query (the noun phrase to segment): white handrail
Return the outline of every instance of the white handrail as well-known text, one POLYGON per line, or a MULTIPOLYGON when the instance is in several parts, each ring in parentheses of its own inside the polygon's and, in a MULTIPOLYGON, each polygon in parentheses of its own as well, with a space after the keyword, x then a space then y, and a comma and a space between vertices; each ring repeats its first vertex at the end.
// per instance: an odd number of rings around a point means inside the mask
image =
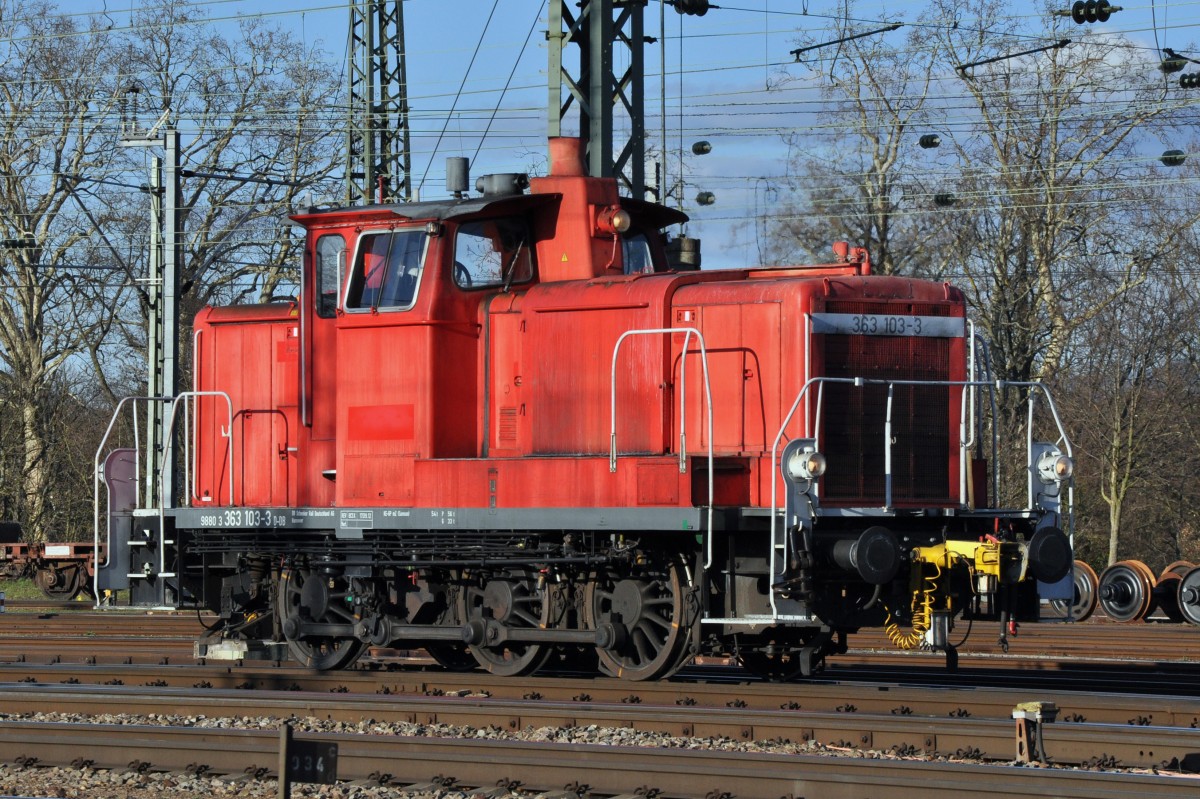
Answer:
MULTIPOLYGON (((886 385, 888 389, 885 422, 885 506, 890 508, 892 503, 891 449, 892 401, 894 387, 900 385, 961 387, 965 390, 985 387, 999 391, 1005 388, 1031 388, 1028 411, 1026 460, 1031 462, 1032 454, 1033 399, 1036 393, 1044 394, 1061 442, 1068 456, 1074 455, 1049 389, 1043 383, 998 380, 993 383, 982 381, 895 380, 856 378, 812 377, 804 383, 782 421, 771 447, 772 478, 771 486, 770 542, 769 574, 776 574, 776 527, 781 510, 778 499, 778 493, 781 476, 774 473, 779 459, 779 446, 801 403, 808 395, 810 389, 814 384, 818 386, 817 417, 816 429, 810 437, 818 437, 820 428, 819 420, 823 409, 823 388, 825 383, 851 384, 860 387, 867 385, 886 385)), ((962 448, 963 429, 960 424, 960 501, 966 502, 962 492, 962 470, 967 467, 962 448)), ((769 596, 773 617, 779 616, 773 590, 769 596)), ((1034 508, 1031 474, 1028 509, 1034 508)), ((1073 504, 1073 489, 1068 486, 1068 502, 1073 504)))
MULTIPOLYGON (((1032 465, 1033 437, 1033 426, 1036 394, 1040 392, 1045 398, 1059 434, 1058 443, 1062 444, 1068 457, 1073 457, 1073 451, 1062 425, 1056 406, 1049 391, 1041 382, 1011 382, 1004 385, 1014 387, 1022 387, 1031 389, 1027 401, 1027 449, 1030 465, 1032 465)), ((1034 506, 1035 495, 1033 469, 1029 469, 1027 476, 1027 499, 1030 508, 1034 506)))
POLYGON ((134 463, 135 471, 133 479, 135 492, 134 503, 140 506, 141 476, 140 422, 137 412, 138 402, 169 402, 169 397, 139 396, 129 396, 121 399, 115 409, 95 453, 93 465, 93 544, 96 561, 93 573, 93 590, 98 604, 102 599, 99 588, 99 577, 101 569, 110 567, 112 558, 111 529, 106 528, 103 562, 99 561, 100 545, 100 503, 101 459, 108 447, 108 441, 126 403, 131 403, 133 422, 132 426, 134 442, 134 463))
MULTIPOLYGON (((778 500, 778 486, 781 475, 775 474, 775 466, 778 462, 778 445, 801 402, 807 395, 809 388, 815 383, 819 385, 828 382, 859 384, 859 380, 848 378, 822 378, 810 378, 804 383, 787 413, 772 444, 771 455, 771 469, 772 475, 771 486, 770 541, 770 552, 768 573, 773 580, 776 570, 776 524, 779 513, 778 500)), ((768 595, 773 619, 777 618, 779 614, 776 604, 774 586, 768 586, 768 595)), ((818 402, 817 415, 821 413, 821 403, 818 402)))
MULTIPOLYGON (((993 423, 991 427, 991 458, 993 463, 992 476, 992 491, 991 496, 996 500, 999 496, 1000 475, 999 450, 999 433, 998 426, 994 420, 998 419, 999 415, 996 393, 995 383, 990 380, 992 372, 989 346, 987 341, 976 332, 974 340, 982 351, 985 366, 984 372, 988 379, 988 389, 987 394, 993 423)), ((971 379, 980 379, 973 375, 971 379)))
MULTIPOLYGON (((963 420, 967 429, 966 440, 962 442, 964 449, 968 450, 975 446, 975 424, 977 393, 976 386, 971 386, 968 392, 964 392, 964 399, 965 407, 969 412, 969 417, 963 420)), ((973 321, 968 320, 968 359, 969 363, 968 374, 968 379, 972 381, 979 380, 977 369, 977 361, 975 331, 975 326, 973 321)), ((960 439, 964 438, 960 433, 960 439)))
MULTIPOLYGON (((167 429, 173 429, 180 404, 184 403, 185 417, 190 421, 189 406, 184 402, 207 396, 224 398, 227 406, 227 426, 220 431, 220 436, 228 440, 227 447, 227 474, 229 486, 228 502, 229 506, 234 506, 233 454, 232 439, 232 429, 233 409, 231 397, 225 391, 186 391, 173 398, 167 429)), ((175 445, 173 436, 163 454, 163 467, 160 471, 160 497, 165 486, 165 469, 172 456, 171 450, 175 445)), ((191 472, 186 474, 185 494, 190 498, 195 498, 194 485, 191 484, 191 472)), ((166 498, 159 505, 166 506, 166 498)), ((185 439, 189 431, 185 429, 185 439)), ((198 447, 195 456, 199 456, 198 447)))
POLYGON ((699 344, 706 398, 708 455, 708 477, 707 528, 706 532, 707 548, 705 569, 712 565, 712 533, 714 483, 713 468, 713 420, 711 387, 707 359, 707 352, 703 335, 698 329, 690 327, 628 330, 621 334, 614 346, 610 377, 610 473, 617 470, 616 409, 616 369, 621 346, 628 337, 640 335, 671 335, 679 333, 685 334, 680 367, 680 445, 679 449, 680 473, 686 473, 686 364, 691 335, 696 335, 699 344))
MULTIPOLYGON (((225 391, 184 391, 172 400, 170 417, 166 429, 170 430, 174 429, 178 407, 184 402, 185 416, 188 408, 186 401, 205 396, 225 398, 227 406, 228 427, 221 431, 221 436, 227 439, 227 445, 229 493, 229 505, 234 506, 232 426, 233 413, 232 400, 225 391)), ((165 566, 166 562, 165 541, 165 508, 167 504, 165 493, 165 474, 173 456, 174 436, 170 436, 168 442, 168 446, 164 448, 163 459, 159 473, 161 499, 158 510, 159 522, 159 563, 165 566)), ((186 474, 185 479, 187 497, 194 497, 194 487, 191 483, 191 474, 186 474)), ((189 431, 184 430, 185 440, 189 431)), ((196 456, 200 455, 197 446, 196 456)))
MULTIPOLYGON (((140 506, 141 470, 141 452, 137 408, 139 403, 162 402, 172 402, 172 412, 167 429, 172 429, 175 422, 175 412, 181 399, 198 396, 221 396, 226 400, 228 425, 222 433, 226 438, 232 438, 232 399, 224 392, 185 392, 178 397, 133 396, 122 398, 117 405, 95 453, 93 467, 93 542, 97 559, 93 577, 93 589, 100 602, 99 579, 101 570, 110 567, 113 554, 111 543, 111 529, 107 529, 104 545, 104 561, 99 561, 100 543, 100 499, 102 459, 109 447, 108 442, 127 402, 131 404, 133 417, 135 505, 140 506)), ((159 472, 159 504, 160 531, 164 515, 163 510, 170 498, 164 495, 165 469, 170 462, 171 454, 169 446, 163 454, 159 472)), ((233 502, 233 449, 230 444, 228 451, 229 501, 233 502)))

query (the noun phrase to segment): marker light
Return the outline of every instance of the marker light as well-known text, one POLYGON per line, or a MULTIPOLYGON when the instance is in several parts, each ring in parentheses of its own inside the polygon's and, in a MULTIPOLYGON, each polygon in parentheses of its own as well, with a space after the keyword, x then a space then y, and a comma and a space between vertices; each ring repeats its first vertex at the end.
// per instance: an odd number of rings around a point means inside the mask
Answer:
POLYGON ((626 211, 616 206, 608 206, 599 210, 597 217, 597 226, 600 230, 609 234, 618 234, 628 231, 632 223, 631 215, 626 211))
POLYGON ((825 456, 820 452, 813 450, 799 451, 792 454, 787 465, 789 477, 797 481, 817 479, 825 473, 827 464, 825 456))
POLYGON ((1045 484, 1068 481, 1073 475, 1074 469, 1073 458, 1053 450, 1044 453, 1038 460, 1037 467, 1040 480, 1045 484))

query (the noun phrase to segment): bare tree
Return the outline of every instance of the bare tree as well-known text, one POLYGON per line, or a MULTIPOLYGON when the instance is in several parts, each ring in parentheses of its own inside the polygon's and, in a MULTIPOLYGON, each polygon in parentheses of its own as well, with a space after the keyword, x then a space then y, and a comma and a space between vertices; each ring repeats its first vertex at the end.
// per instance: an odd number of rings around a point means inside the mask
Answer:
POLYGON ((1192 291, 1182 291, 1178 279, 1152 276, 1141 289, 1107 305, 1090 326, 1092 337, 1071 347, 1072 376, 1062 379, 1063 408, 1073 420, 1072 437, 1081 456, 1082 486, 1102 502, 1090 501, 1087 546, 1108 565, 1123 557, 1170 560, 1183 557, 1177 535, 1164 524, 1164 501, 1177 485, 1195 500, 1197 492, 1187 486, 1189 479, 1183 448, 1179 447, 1180 432, 1195 422, 1196 405, 1186 401, 1198 374, 1183 354, 1195 333, 1194 318, 1200 307, 1192 291), (1091 530, 1103 527, 1106 535, 1091 535, 1091 530), (1173 306, 1175 313, 1163 312, 1173 306))
POLYGON ((294 279, 299 261, 298 242, 285 218, 304 190, 330 196, 321 183, 340 167, 340 138, 329 118, 336 106, 340 82, 324 55, 260 20, 245 19, 234 36, 223 36, 207 25, 195 5, 177 0, 136 11, 130 33, 112 32, 106 23, 63 15, 47 0, 0 0, 0 100, 0 199, 7 211, 0 219, 0 425, 0 509, 23 522, 30 540, 41 540, 73 525, 75 502, 62 487, 67 475, 88 475, 87 446, 70 425, 96 436, 89 414, 145 379, 139 351, 145 338, 146 298, 131 302, 146 276, 147 198, 135 188, 146 180, 140 153, 119 147, 118 103, 132 86, 183 133, 186 207, 183 322, 204 302, 267 298, 294 279), (20 458, 8 447, 19 442, 20 458))
POLYGON ((79 289, 81 282, 107 283, 106 272, 113 264, 94 247, 91 225, 72 201, 73 175, 88 174, 111 158, 113 141, 106 133, 107 76, 111 75, 111 37, 96 27, 80 28, 72 19, 54 15, 48 3, 0 0, 0 94, 5 108, 0 120, 0 201, 7 210, 0 220, 0 357, 3 395, 11 412, 19 416, 21 457, 17 516, 33 541, 46 538, 48 496, 53 485, 50 464, 47 396, 56 374, 104 323, 79 289))
MULTIPOLYGON (((1140 155, 1171 130, 1175 104, 1165 97, 1158 68, 1118 36, 1087 36, 1065 47, 1054 29, 1030 31, 1043 48, 1016 47, 1013 39, 991 31, 1016 29, 1017 23, 998 27, 996 16, 972 17, 960 0, 943 0, 930 11, 933 18, 958 20, 958 26, 941 26, 947 73, 957 74, 971 127, 952 141, 962 167, 957 194, 964 212, 957 216, 956 247, 980 324, 993 343, 992 354, 1000 376, 1015 381, 1043 380, 1053 384, 1071 368, 1065 357, 1075 339, 1088 334, 1094 321, 1114 304, 1145 287, 1151 265, 1169 255, 1177 245, 1178 233, 1135 224, 1139 209, 1164 207, 1156 188, 1158 163, 1140 155)), ((1023 439, 1025 392, 1007 391, 1003 397, 1001 423, 1013 441, 1023 439)), ((1009 493, 1017 494, 1020 480, 1008 482, 1009 493)))
MULTIPOLYGON (((1013 41, 990 35, 983 20, 947 30, 945 51, 951 55, 974 120, 973 135, 954 140, 963 168, 959 197, 971 206, 958 233, 959 251, 986 329, 997 344, 995 354, 1003 374, 1014 379, 1047 379, 1058 373, 1073 333, 1111 303, 1144 283, 1149 265, 1164 243, 1123 227, 1123 212, 1137 203, 1154 202, 1153 165, 1137 155, 1152 133, 1168 126, 1173 104, 1162 102, 1162 87, 1152 63, 1142 62, 1140 71, 1130 69, 1128 44, 1115 37, 1094 38, 1018 58, 1006 58, 1013 41), (1002 60, 973 68, 961 65, 995 58, 1002 60)), ((953 0, 938 7, 943 16, 952 12, 963 13, 953 0)), ((1044 31, 1041 39, 1052 41, 1053 31, 1044 31)))
MULTIPOLYGON (((793 199, 770 213, 768 224, 771 259, 782 262, 821 258, 834 238, 845 238, 868 249, 875 271, 886 274, 903 273, 938 274, 949 264, 950 252, 937 245, 943 231, 929 216, 914 214, 914 210, 931 207, 935 190, 927 184, 920 159, 913 156, 921 135, 930 132, 920 124, 925 121, 940 43, 921 28, 909 29, 900 49, 880 33, 869 36, 871 26, 838 22, 827 29, 800 36, 799 58, 804 59, 810 75, 820 81, 826 106, 816 130, 810 129, 788 135, 789 163, 794 170, 787 182, 793 199)), ((842 11, 846 20, 854 17, 852 3, 846 2, 842 11)))
POLYGON ((258 19, 241 20, 236 38, 218 37, 200 23, 203 12, 188 3, 173 2, 137 11, 130 69, 149 95, 155 117, 164 110, 184 132, 183 155, 187 177, 184 188, 186 251, 181 277, 189 314, 214 298, 227 302, 267 299, 297 274, 301 244, 283 215, 297 205, 302 193, 332 194, 332 173, 341 167, 343 137, 338 126, 329 123, 338 104, 339 81, 321 53, 296 41, 289 34, 258 19))

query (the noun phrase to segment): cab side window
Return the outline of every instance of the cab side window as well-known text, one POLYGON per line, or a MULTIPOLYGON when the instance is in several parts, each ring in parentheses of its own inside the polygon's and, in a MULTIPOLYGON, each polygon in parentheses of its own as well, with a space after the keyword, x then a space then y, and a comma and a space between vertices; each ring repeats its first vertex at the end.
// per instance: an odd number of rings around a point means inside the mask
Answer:
POLYGON ((424 229, 394 229, 361 235, 345 304, 347 310, 383 309, 390 310, 408 310, 415 301, 426 254, 427 235, 424 229))
POLYGON ((316 246, 316 267, 315 284, 316 314, 322 318, 333 318, 336 313, 338 297, 344 275, 346 246, 344 238, 340 235, 323 235, 318 240, 316 246))
POLYGON ((652 251, 648 240, 644 233, 637 233, 622 237, 622 245, 623 267, 624 274, 632 274, 651 273, 655 272, 652 251))
POLYGON ((533 278, 533 265, 528 231, 523 219, 505 218, 467 222, 459 226, 455 238, 453 276, 456 284, 462 289, 472 289, 526 282, 533 278))

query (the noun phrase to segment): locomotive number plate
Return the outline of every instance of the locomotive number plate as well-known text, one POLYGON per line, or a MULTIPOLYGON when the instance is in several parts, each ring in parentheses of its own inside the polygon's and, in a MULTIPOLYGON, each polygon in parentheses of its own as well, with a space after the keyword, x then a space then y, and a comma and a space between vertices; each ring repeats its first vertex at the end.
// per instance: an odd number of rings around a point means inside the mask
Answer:
POLYGON ((915 315, 812 313, 812 333, 821 334, 884 336, 963 337, 966 331, 963 318, 915 315))

